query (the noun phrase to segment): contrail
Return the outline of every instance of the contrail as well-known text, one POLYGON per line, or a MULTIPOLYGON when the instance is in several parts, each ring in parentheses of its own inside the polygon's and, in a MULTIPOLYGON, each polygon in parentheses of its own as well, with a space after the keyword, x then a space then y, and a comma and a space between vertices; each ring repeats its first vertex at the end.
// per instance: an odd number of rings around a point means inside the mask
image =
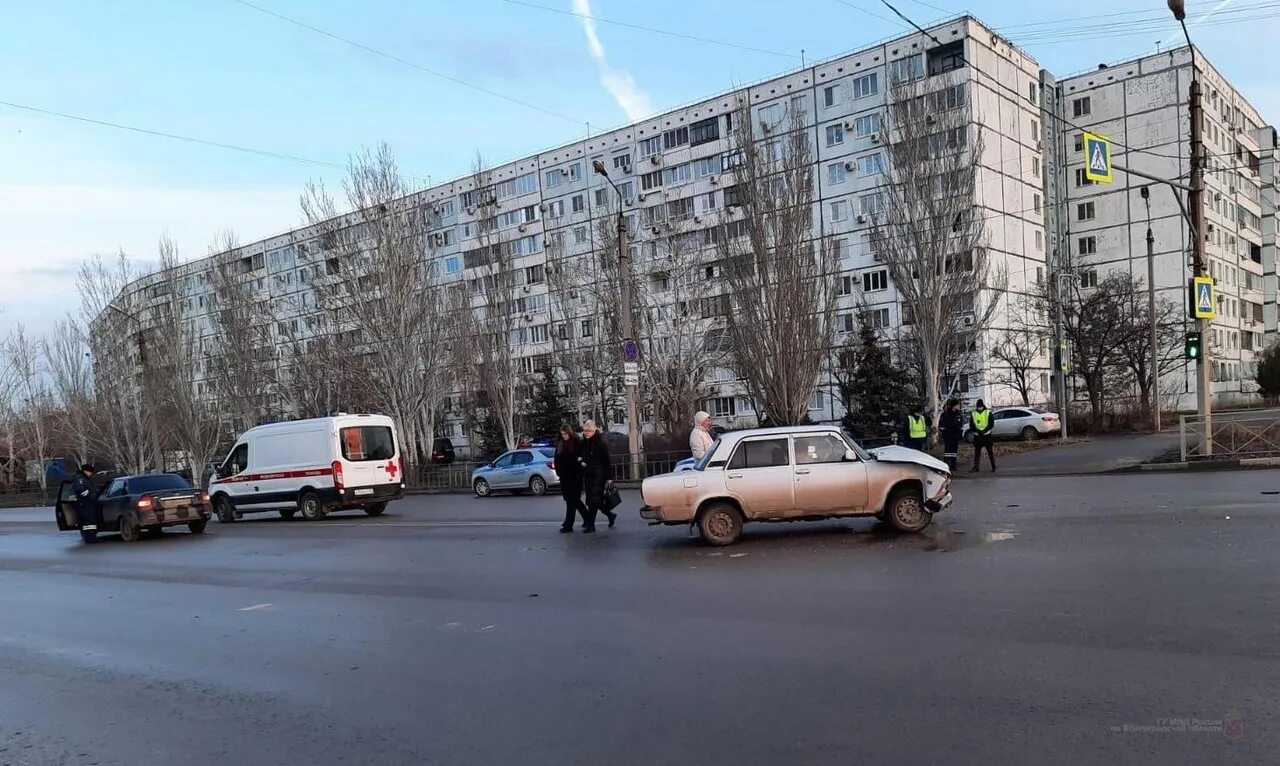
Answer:
POLYGON ((609 64, 604 47, 599 37, 595 21, 591 12, 590 0, 572 0, 572 8, 579 17, 587 40, 590 55, 596 62, 599 72, 601 83, 631 120, 637 120, 652 114, 654 110, 648 95, 636 85, 634 79, 629 73, 615 69, 609 64))

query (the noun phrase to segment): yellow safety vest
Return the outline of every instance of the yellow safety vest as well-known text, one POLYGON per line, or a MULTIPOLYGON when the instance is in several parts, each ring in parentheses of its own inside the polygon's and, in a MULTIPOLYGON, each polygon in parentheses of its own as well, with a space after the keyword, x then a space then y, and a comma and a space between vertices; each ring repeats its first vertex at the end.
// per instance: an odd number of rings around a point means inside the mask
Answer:
POLYGON ((981 432, 986 430, 988 426, 990 417, 990 410, 975 411, 971 413, 972 424, 977 431, 981 432))
POLYGON ((922 415, 919 417, 912 415, 908 416, 909 424, 909 436, 913 439, 921 439, 927 436, 926 422, 922 415))

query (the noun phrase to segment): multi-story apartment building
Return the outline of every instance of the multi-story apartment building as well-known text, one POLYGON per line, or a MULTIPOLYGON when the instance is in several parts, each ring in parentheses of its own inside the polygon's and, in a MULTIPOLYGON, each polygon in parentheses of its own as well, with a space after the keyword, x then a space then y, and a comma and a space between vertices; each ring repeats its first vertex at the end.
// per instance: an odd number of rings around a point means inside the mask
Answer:
MULTIPOLYGON (((601 246, 595 233, 614 216, 613 191, 591 165, 601 161, 620 189, 631 251, 637 263, 671 231, 713 239, 709 228, 732 219, 733 116, 744 99, 761 139, 796 114, 809 139, 816 188, 814 236, 830 237, 838 244, 836 346, 852 338, 859 314, 891 336, 905 323, 901 299, 872 246, 870 219, 877 211, 886 155, 881 127, 890 107, 892 81, 918 78, 940 109, 965 110, 969 137, 983 137, 973 207, 985 223, 988 260, 1009 279, 991 328, 973 338, 974 358, 951 379, 960 394, 998 404, 1016 397, 987 353, 999 333, 1040 319, 1018 296, 1031 291, 1056 268, 1073 269, 1087 283, 1095 269, 1130 268, 1142 274, 1146 217, 1135 184, 1123 179, 1104 189, 1071 182, 1081 160, 1070 144, 1080 128, 1096 129, 1117 141, 1117 161, 1171 177, 1186 174, 1186 53, 1176 51, 1056 82, 1028 54, 968 16, 885 42, 487 170, 494 207, 476 198, 476 178, 469 176, 416 193, 442 278, 479 284, 491 231, 477 217, 492 215, 497 237, 509 251, 525 325, 511 337, 529 372, 553 350, 556 337, 616 354, 616 345, 589 316, 565 319, 548 278, 548 258, 586 254, 601 246), (1153 154, 1125 151, 1124 146, 1149 149, 1153 154)), ((1256 164, 1274 135, 1240 96, 1205 66, 1214 168, 1210 174, 1214 270, 1224 288, 1214 341, 1222 394, 1248 395, 1241 381, 1261 344, 1262 219, 1267 214, 1256 164)), ((274 337, 310 333, 319 304, 316 286, 343 276, 311 228, 304 228, 237 248, 216 257, 233 261, 240 281, 274 320, 274 337)), ((185 280, 193 322, 206 337, 203 352, 216 356, 208 258, 138 280, 119 299, 125 307, 141 308, 172 279, 185 280)), ((1166 190, 1151 194, 1161 293, 1181 301, 1187 233, 1166 190)), ((732 370, 714 370, 705 407, 725 426, 751 425, 756 417, 732 370)), ((713 318, 727 310, 713 248, 706 254, 701 315, 713 318)), ((815 420, 834 420, 844 414, 826 372, 815 387, 809 415, 815 420)), ((1051 363, 1047 344, 1032 364, 1042 399, 1051 399, 1051 363)), ((445 435, 464 440, 455 418, 444 423, 445 435)), ((605 413, 616 424, 621 411, 605 413)))
MULTIPOLYGON (((1190 49, 1183 47, 1092 70, 1058 81, 1065 150, 1065 215, 1058 232, 1076 276, 1088 287, 1111 270, 1127 271, 1146 282, 1146 229, 1153 230, 1156 295, 1181 307, 1180 317, 1187 316, 1187 281, 1191 275, 1190 228, 1172 188, 1120 171, 1112 184, 1094 184, 1085 178, 1081 134, 1084 129, 1112 139, 1114 162, 1158 177, 1190 182, 1190 121, 1188 97, 1193 65, 1190 49)), ((1240 93, 1197 52, 1195 59, 1203 93, 1205 153, 1205 254, 1209 273, 1217 280, 1217 313, 1208 336, 1215 403, 1223 407, 1246 402, 1257 393, 1253 378, 1257 356, 1263 350, 1267 299, 1264 290, 1264 247, 1275 242, 1274 131, 1240 93)), ((1182 406, 1193 406, 1197 392, 1193 363, 1165 373, 1161 389, 1179 394, 1182 406)), ((1194 330, 1194 323, 1186 319, 1186 330, 1194 330)))

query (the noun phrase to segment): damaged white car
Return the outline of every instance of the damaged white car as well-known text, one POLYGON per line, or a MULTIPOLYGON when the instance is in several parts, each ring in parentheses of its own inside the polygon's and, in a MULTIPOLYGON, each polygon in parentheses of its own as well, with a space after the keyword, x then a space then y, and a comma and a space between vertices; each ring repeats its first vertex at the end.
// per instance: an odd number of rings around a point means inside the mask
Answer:
POLYGON ((934 515, 951 505, 950 472, 944 463, 919 451, 896 446, 866 451, 835 426, 799 426, 731 432, 718 439, 693 469, 647 478, 642 485, 644 506, 639 514, 654 524, 679 525, 696 524, 703 539, 711 545, 729 545, 738 539, 746 522, 819 520, 837 517, 875 516, 903 532, 919 532, 929 525, 934 515))

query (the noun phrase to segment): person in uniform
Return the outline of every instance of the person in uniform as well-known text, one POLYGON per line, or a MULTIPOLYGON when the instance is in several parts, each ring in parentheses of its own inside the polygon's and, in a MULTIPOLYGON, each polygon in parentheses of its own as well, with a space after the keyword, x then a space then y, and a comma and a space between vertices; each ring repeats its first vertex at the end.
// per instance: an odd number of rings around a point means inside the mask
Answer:
POLYGON ((996 465, 994 457, 992 432, 993 426, 992 412, 987 409, 983 400, 979 399, 976 403, 975 408, 970 414, 970 426, 974 433, 973 444, 973 465, 970 472, 979 472, 981 451, 985 448, 992 472, 996 472, 996 465))
POLYGON ((928 435, 928 426, 921 406, 916 405, 907 419, 907 438, 904 446, 922 452, 925 448, 928 435))
POLYGON ((90 464, 82 464, 72 484, 72 488, 77 504, 76 510, 81 530, 88 531, 96 531, 101 523, 97 498, 97 491, 92 480, 95 470, 94 466, 90 464))

